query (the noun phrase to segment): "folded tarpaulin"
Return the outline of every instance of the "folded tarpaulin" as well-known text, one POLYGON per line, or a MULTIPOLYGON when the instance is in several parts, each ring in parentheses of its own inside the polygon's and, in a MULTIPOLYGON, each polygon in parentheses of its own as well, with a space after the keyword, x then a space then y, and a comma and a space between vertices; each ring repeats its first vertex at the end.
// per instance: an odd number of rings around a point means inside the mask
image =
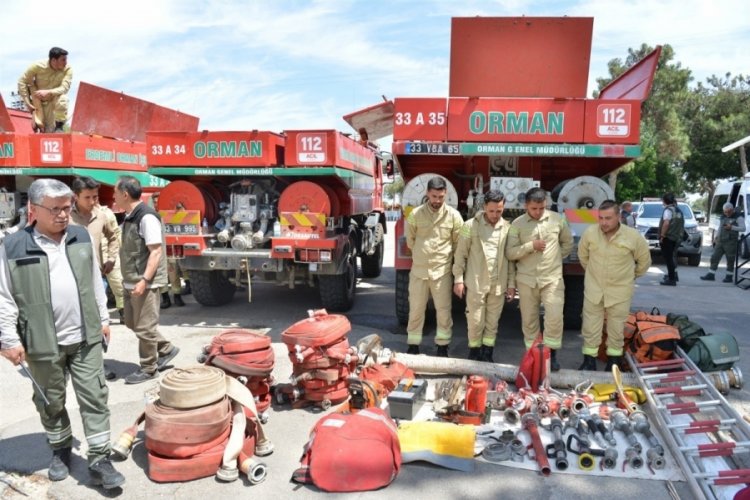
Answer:
POLYGON ((399 426, 398 433, 401 446, 402 462, 426 461, 446 468, 468 472, 474 470, 474 455, 475 427, 471 425, 458 425, 444 422, 422 421, 413 421, 409 422, 402 422, 399 426))

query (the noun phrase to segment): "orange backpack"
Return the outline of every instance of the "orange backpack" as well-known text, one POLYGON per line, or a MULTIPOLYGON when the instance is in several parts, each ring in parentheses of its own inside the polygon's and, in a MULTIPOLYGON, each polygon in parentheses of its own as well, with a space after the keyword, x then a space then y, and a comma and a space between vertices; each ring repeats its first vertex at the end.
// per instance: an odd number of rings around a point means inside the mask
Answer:
POLYGON ((681 337, 678 329, 671 325, 654 321, 643 320, 636 323, 637 330, 628 348, 637 362, 642 363, 652 361, 664 360, 670 358, 674 352, 681 337))

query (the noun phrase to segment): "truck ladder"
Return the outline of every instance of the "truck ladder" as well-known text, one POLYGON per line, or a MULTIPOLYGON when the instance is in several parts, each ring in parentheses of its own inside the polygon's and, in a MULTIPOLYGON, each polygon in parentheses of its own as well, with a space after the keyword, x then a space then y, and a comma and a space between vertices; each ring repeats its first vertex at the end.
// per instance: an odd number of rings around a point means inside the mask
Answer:
POLYGON ((637 363, 630 353, 626 353, 627 360, 645 392, 654 419, 696 498, 721 499, 731 499, 746 483, 750 484, 750 469, 741 467, 736 455, 743 453, 747 459, 750 448, 750 427, 679 346, 672 359, 641 363, 637 363))

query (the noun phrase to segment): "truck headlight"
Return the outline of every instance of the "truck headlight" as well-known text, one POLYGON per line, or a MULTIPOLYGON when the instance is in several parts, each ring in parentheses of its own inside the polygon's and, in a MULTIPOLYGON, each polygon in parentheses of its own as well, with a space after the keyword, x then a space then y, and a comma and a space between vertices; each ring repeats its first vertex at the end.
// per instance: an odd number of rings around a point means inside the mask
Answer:
POLYGON ((687 233, 692 235, 697 234, 700 232, 698 228, 696 227, 691 227, 685 229, 687 233))

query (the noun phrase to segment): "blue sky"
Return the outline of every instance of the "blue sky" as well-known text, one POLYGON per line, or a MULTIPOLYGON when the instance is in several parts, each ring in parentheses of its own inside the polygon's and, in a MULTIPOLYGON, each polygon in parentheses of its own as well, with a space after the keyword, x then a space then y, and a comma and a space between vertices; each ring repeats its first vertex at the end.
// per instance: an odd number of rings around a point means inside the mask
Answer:
POLYGON ((562 15, 595 17, 589 88, 593 88, 596 77, 606 76, 606 62, 615 57, 625 58, 628 47, 669 43, 675 48, 677 59, 701 81, 711 74, 750 74, 750 2, 737 0, 719 1, 674 0, 494 1, 347 1, 135 0, 124 2, 69 0, 65 2, 38 0, 5 0, 0 8, 0 28, 4 41, 0 46, 0 91, 7 102, 19 76, 31 62, 43 58, 54 44, 70 50, 69 62, 74 68, 76 82, 85 81, 198 116, 201 129, 222 130, 325 128, 348 129, 341 115, 380 102, 382 94, 390 98, 402 96, 447 96, 451 16, 549 16, 562 15))

